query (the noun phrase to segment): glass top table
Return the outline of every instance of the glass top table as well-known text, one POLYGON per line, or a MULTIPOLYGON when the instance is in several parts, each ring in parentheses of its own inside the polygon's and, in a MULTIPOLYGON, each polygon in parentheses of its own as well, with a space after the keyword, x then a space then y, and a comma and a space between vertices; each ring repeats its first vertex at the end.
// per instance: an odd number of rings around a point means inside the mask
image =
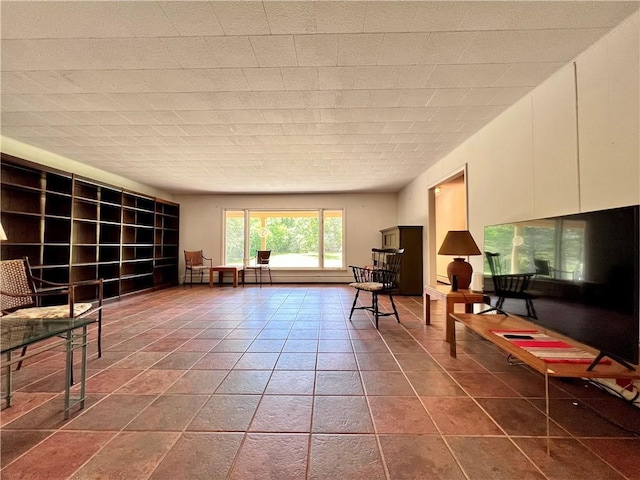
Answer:
POLYGON ((76 318, 42 319, 26 318, 0 317, 0 354, 4 354, 8 352, 28 346, 40 341, 48 339, 60 335, 65 334, 70 330, 74 330, 90 324, 97 320, 94 318, 76 318))
POLYGON ((13 365, 45 351, 64 346, 66 358, 65 365, 65 387, 64 418, 68 419, 70 409, 76 405, 84 408, 85 393, 88 326, 97 321, 97 318, 88 317, 78 318, 55 318, 51 319, 31 318, 18 318, 5 316, 0 318, 0 353, 3 357, 2 366, 5 370, 4 400, 6 409, 11 406, 13 365), (82 356, 79 395, 72 399, 70 390, 73 383, 73 351, 81 349, 82 356), (13 352, 19 349, 23 349, 22 354, 14 357, 13 352), (58 341, 45 342, 43 341, 59 337, 58 341), (34 345, 40 342, 44 342, 42 346, 34 345), (32 347, 28 353, 26 347, 32 347))

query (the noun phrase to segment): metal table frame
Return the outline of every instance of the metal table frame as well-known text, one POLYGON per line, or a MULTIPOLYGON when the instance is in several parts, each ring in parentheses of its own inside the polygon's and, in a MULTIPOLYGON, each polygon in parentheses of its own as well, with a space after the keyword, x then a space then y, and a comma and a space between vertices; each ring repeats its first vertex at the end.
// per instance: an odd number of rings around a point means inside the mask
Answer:
POLYGON ((97 320, 96 318, 78 318, 46 319, 6 318, 0 317, 0 324, 2 328, 1 339, 2 345, 0 354, 6 357, 2 367, 5 371, 4 409, 10 407, 12 402, 12 385, 13 365, 19 362, 60 346, 65 346, 64 419, 68 419, 71 408, 79 405, 82 410, 86 397, 86 374, 88 334, 88 326, 97 320), (78 395, 71 396, 71 387, 73 383, 73 352, 81 348, 81 360, 80 387, 78 395), (39 347, 30 349, 23 355, 14 356, 12 352, 54 337, 61 337, 58 341, 51 342, 39 347))

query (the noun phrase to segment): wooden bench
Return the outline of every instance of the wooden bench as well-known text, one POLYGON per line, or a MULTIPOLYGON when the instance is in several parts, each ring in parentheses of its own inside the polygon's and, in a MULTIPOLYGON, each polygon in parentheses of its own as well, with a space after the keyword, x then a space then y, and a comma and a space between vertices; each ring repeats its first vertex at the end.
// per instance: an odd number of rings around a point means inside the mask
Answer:
POLYGON ((635 380, 640 379, 640 372, 638 366, 633 366, 636 370, 631 370, 614 361, 607 363, 600 362, 591 368, 588 363, 551 363, 495 333, 497 331, 503 331, 510 330, 515 332, 531 330, 548 336, 593 355, 597 356, 600 352, 588 346, 541 326, 513 315, 506 316, 501 314, 491 315, 486 314, 450 313, 451 319, 459 321, 469 329, 497 346, 510 355, 516 358, 536 371, 544 375, 545 383, 547 453, 549 454, 549 431, 550 427, 549 406, 549 377, 574 378, 606 378, 635 380))

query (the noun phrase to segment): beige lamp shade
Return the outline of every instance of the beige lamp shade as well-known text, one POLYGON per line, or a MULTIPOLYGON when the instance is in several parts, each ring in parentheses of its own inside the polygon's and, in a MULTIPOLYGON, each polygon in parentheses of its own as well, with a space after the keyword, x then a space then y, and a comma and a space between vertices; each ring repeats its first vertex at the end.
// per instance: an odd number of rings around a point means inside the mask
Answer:
POLYGON ((438 252, 439 255, 451 255, 458 256, 447 266, 447 275, 452 285, 457 285, 461 289, 467 289, 470 284, 473 271, 471 265, 462 258, 462 256, 477 255, 482 254, 469 231, 465 230, 460 231, 449 231, 446 236, 438 252), (454 275, 458 281, 454 282, 454 275))
POLYGON ((7 237, 3 228, 1 224, 0 225, 0 241, 6 241, 7 239, 7 237))

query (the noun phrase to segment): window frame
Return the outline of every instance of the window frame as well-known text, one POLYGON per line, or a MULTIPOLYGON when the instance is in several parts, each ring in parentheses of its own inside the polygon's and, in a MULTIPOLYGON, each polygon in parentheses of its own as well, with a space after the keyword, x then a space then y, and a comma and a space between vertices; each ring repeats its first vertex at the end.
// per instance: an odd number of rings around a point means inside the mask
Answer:
POLYGON ((270 265, 270 269, 289 270, 338 271, 342 271, 346 270, 345 261, 346 216, 344 208, 289 208, 285 209, 273 208, 224 208, 222 218, 222 230, 223 234, 222 243, 222 257, 224 265, 239 265, 236 263, 228 263, 227 256, 227 220, 229 211, 244 215, 243 216, 244 239, 243 244, 243 262, 241 266, 247 265, 249 261, 251 234, 250 226, 251 220, 251 214, 257 212, 264 212, 275 213, 282 212, 283 214, 300 212, 313 213, 318 217, 318 266, 313 267, 309 266, 278 266, 270 265), (325 266, 325 212, 340 212, 341 216, 341 245, 342 253, 340 266, 325 266))

